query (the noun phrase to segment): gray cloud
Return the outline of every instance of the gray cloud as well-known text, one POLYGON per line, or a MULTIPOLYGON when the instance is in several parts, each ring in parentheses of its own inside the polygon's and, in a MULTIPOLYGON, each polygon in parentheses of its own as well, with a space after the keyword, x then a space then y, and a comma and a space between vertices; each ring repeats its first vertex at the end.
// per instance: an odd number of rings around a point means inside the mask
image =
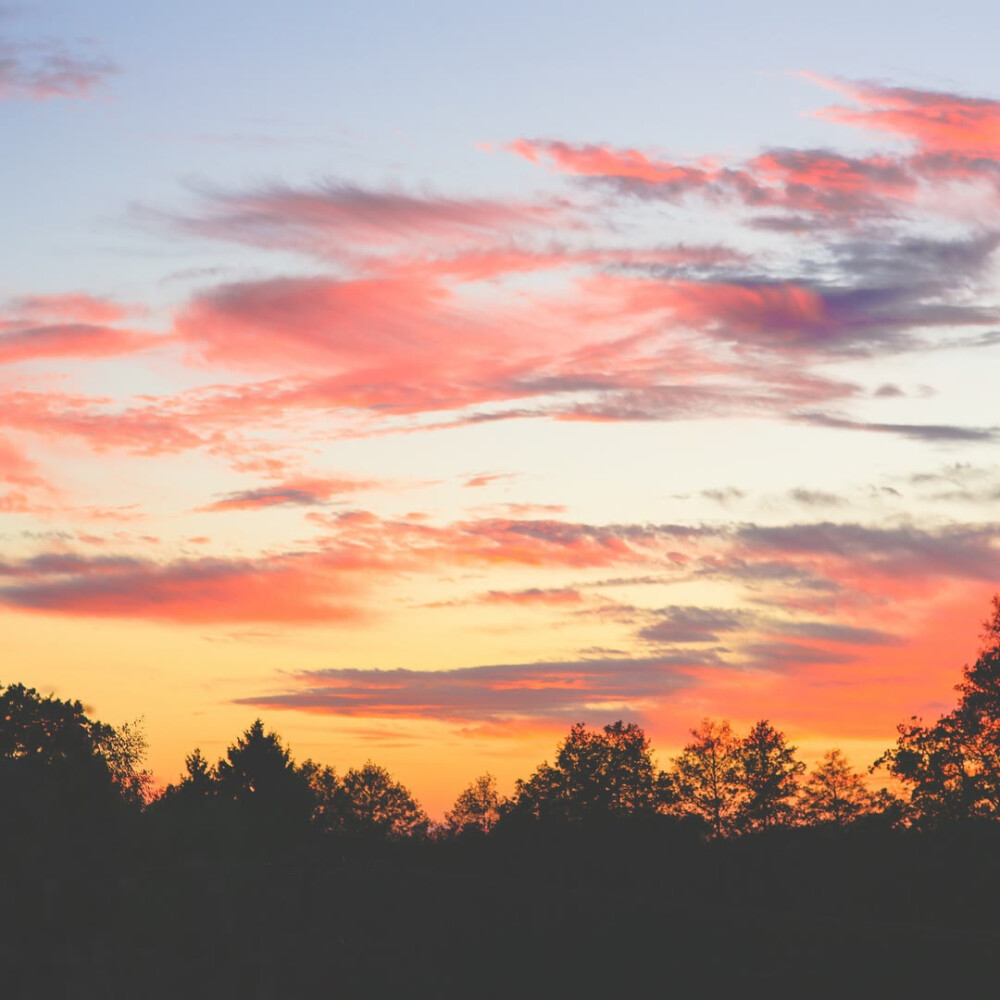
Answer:
POLYGON ((236 704, 341 715, 439 719, 454 722, 507 722, 526 719, 578 720, 582 718, 616 718, 628 710, 634 715, 650 703, 668 697, 692 684, 685 668, 718 661, 715 654, 693 651, 675 651, 668 655, 642 658, 617 657, 481 666, 455 669, 422 671, 406 669, 385 670, 337 669, 299 673, 294 678, 294 686, 287 692, 236 699, 236 704))

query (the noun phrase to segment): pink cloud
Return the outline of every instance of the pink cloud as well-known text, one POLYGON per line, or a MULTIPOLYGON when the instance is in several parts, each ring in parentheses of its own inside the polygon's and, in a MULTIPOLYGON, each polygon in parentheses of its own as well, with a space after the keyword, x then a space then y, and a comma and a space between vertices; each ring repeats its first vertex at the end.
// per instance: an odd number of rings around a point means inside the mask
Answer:
POLYGON ((13 582, 0 586, 0 603, 12 609, 42 614, 126 618, 194 624, 252 621, 307 623, 357 620, 364 616, 358 605, 357 584, 327 571, 317 559, 284 554, 255 561, 202 558, 163 563, 128 557, 87 557, 70 554, 53 554, 0 566, 0 577, 13 578, 13 582))
POLYGON ((349 477, 331 478, 302 478, 288 480, 269 486, 233 492, 206 506, 198 509, 204 511, 223 511, 259 509, 280 506, 316 506, 329 502, 332 497, 368 490, 378 485, 375 480, 363 480, 349 477))
POLYGON ((482 242, 484 238, 506 237, 520 229, 561 228, 571 223, 571 214, 565 205, 510 202, 486 199, 462 199, 409 194, 399 191, 374 190, 332 181, 308 189, 276 185, 243 192, 205 191, 202 213, 172 220, 182 229, 206 236, 259 246, 291 249, 322 257, 340 257, 355 247, 371 251, 384 248, 398 249, 413 242, 482 242))
POLYGON ((107 60, 71 53, 58 46, 46 43, 32 43, 17 45, 0 40, 0 100, 22 100, 43 101, 58 98, 87 98, 115 72, 115 66, 107 60))
POLYGON ((6 437, 0 435, 0 480, 22 486, 36 486, 43 485, 44 481, 38 473, 35 463, 18 447, 6 437))
POLYGON ((561 141, 518 139, 506 145, 505 149, 534 163, 545 163, 557 171, 581 176, 622 178, 672 186, 682 189, 691 189, 706 186, 717 174, 717 168, 688 167, 667 161, 653 159, 646 154, 634 149, 617 149, 608 145, 581 144, 575 146, 561 141))
POLYGON ((835 106, 817 112, 818 116, 837 122, 906 138, 924 152, 943 152, 994 158, 1000 157, 1000 101, 948 93, 889 86, 877 83, 836 80, 811 74, 803 74, 821 85, 840 92, 862 106, 858 108, 835 106))
POLYGON ((56 393, 14 391, 0 394, 0 424, 48 437, 68 436, 81 438, 97 451, 113 448, 122 448, 145 454, 158 454, 195 448, 207 444, 207 438, 189 427, 191 421, 178 407, 145 405, 128 406, 111 399, 56 393))
POLYGON ((887 202, 911 200, 917 183, 905 160, 884 155, 856 159, 826 150, 774 149, 732 168, 708 160, 692 166, 655 158, 631 149, 620 150, 606 145, 575 145, 549 140, 518 140, 505 148, 535 163, 547 162, 552 169, 562 173, 618 183, 622 188, 652 197, 676 199, 691 194, 701 194, 714 200, 733 200, 754 209, 766 208, 851 217, 860 213, 885 211, 887 202))
POLYGON ((157 341, 153 335, 131 329, 107 325, 125 319, 128 310, 118 304, 84 294, 71 294, 55 296, 32 296, 19 298, 8 304, 8 315, 0 315, 0 364, 47 358, 70 357, 98 358, 129 354, 152 347, 157 341))

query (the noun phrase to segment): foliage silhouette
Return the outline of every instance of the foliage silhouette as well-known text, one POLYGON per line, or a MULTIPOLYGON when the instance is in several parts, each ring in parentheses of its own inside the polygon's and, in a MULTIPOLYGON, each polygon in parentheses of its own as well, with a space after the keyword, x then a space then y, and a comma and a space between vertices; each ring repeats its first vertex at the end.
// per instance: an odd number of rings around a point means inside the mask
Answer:
POLYGON ((807 824, 833 826, 841 829, 865 815, 872 813, 876 807, 876 798, 869 790, 862 774, 853 770, 843 753, 837 748, 827 752, 801 786, 798 807, 803 822, 807 824))
POLYGON ((583 723, 575 724, 559 747, 554 767, 544 762, 527 781, 518 781, 509 811, 514 814, 542 819, 577 822, 587 820, 647 816, 655 815, 666 807, 669 799, 669 781, 655 766, 649 741, 642 729, 636 724, 618 721, 598 731, 587 730, 583 723))
POLYGON ((426 834, 429 826, 428 817, 415 801, 407 788, 393 778, 385 768, 368 761, 362 768, 347 770, 335 794, 337 812, 342 829, 347 833, 369 839, 395 839, 426 834))
POLYGON ((45 698, 19 684, 0 690, 0 840, 8 863, 0 867, 0 895, 9 918, 0 942, 5 996, 131 996, 139 982, 144 997, 316 997, 336 989, 345 996, 469 996, 554 995, 594 995, 663 982, 666 968, 674 990, 729 992, 776 993, 779 980, 810 996, 858 992, 971 995, 993 985, 1000 932, 1000 824, 994 797, 1000 691, 1000 604, 995 601, 981 654, 962 674, 957 707, 933 725, 906 727, 884 761, 912 792, 909 814, 885 788, 872 794, 839 751, 829 751, 807 777, 783 734, 763 720, 741 739, 727 724, 704 720, 664 776, 640 727, 622 722, 594 731, 573 725, 551 764, 542 764, 502 807, 493 776, 483 775, 461 792, 447 818, 451 830, 481 831, 473 836, 426 838, 427 818, 408 790, 373 762, 343 774, 309 759, 298 766, 278 736, 256 721, 214 766, 195 749, 178 783, 141 809, 141 731, 127 726, 117 742, 76 703, 45 698))
POLYGON ((450 810, 445 816, 445 823, 452 834, 469 833, 489 834, 500 819, 501 802, 495 777, 487 772, 473 781, 458 797, 450 810))
POLYGON ((0 807, 7 818, 7 829, 34 830, 33 836, 50 836, 61 831, 66 835, 67 816, 84 828, 113 822, 123 806, 141 804, 148 776, 140 767, 146 743, 138 725, 116 728, 88 718, 80 701, 64 701, 17 683, 0 689, 0 807))
POLYGON ((252 825, 253 831, 263 834, 281 834, 304 828, 312 815, 313 802, 307 777, 297 770, 288 750, 275 732, 265 733, 262 721, 258 718, 228 750, 215 767, 217 794, 222 800, 235 803, 244 820, 252 825))
POLYGON ((341 785, 334 768, 328 765, 321 765, 309 759, 303 762, 299 767, 299 773, 308 788, 311 799, 311 816, 313 827, 327 833, 339 830, 341 826, 338 795, 341 785))
POLYGON ((1000 597, 994 595, 991 615, 983 624, 983 644, 974 665, 963 667, 962 681, 955 688, 961 695, 955 709, 940 717, 933 725, 925 725, 915 717, 897 727, 898 735, 896 746, 887 750, 877 762, 909 788, 909 818, 923 827, 981 819, 1000 818, 1000 597))
POLYGON ((736 775, 741 795, 736 811, 736 826, 743 831, 765 830, 772 827, 791 823, 795 817, 794 801, 798 792, 797 778, 805 771, 805 765, 794 757, 795 748, 787 745, 784 735, 776 730, 767 720, 761 720, 754 725, 748 734, 738 745, 736 775))
POLYGON ((738 801, 738 741, 728 722, 704 719, 697 728, 690 731, 694 739, 673 762, 670 773, 678 810, 683 814, 697 816, 707 823, 715 837, 719 837, 732 832, 738 801))

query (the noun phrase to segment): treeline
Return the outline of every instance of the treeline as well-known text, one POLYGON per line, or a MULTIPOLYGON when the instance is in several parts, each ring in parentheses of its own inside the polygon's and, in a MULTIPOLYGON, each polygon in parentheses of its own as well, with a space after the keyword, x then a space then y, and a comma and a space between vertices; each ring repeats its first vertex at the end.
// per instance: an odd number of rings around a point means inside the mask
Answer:
POLYGON ((343 772, 310 760, 296 762, 279 736, 257 720, 214 761, 193 749, 178 782, 153 793, 141 723, 114 727, 89 719, 80 702, 60 700, 15 683, 0 689, 0 957, 5 997, 187 997, 592 996, 637 989, 687 988, 712 997, 737 989, 770 995, 965 995, 995 973, 1000 934, 1000 602, 995 598, 978 659, 963 670, 955 708, 931 723, 911 718, 873 768, 898 790, 891 793, 833 749, 808 771, 784 735, 764 719, 740 734, 722 720, 700 722, 681 752, 661 768, 641 727, 620 722, 595 730, 574 724, 552 757, 503 796, 488 773, 469 783, 440 823, 432 823, 408 789, 374 762, 343 772))
POLYGON ((297 764, 277 733, 267 732, 259 719, 213 764, 196 748, 187 758, 181 780, 154 794, 151 775, 141 767, 147 746, 139 722, 116 727, 88 719, 81 704, 44 696, 18 683, 0 689, 0 798, 8 813, 37 828, 62 809, 90 812, 131 807, 168 822, 213 822, 275 836, 308 830, 377 840, 489 834, 499 828, 517 829, 531 823, 582 823, 665 817, 696 824, 705 836, 726 837, 782 827, 812 826, 843 829, 858 822, 925 829, 944 824, 1000 818, 1000 595, 984 625, 983 646, 976 661, 963 669, 957 706, 930 725, 914 718, 898 727, 897 741, 867 771, 891 775, 900 791, 872 790, 870 775, 854 768, 839 749, 830 749, 808 774, 784 734, 764 719, 739 736, 726 721, 703 719, 680 754, 658 770, 649 740, 639 725, 620 721, 596 731, 576 723, 558 746, 553 764, 543 763, 504 798, 491 774, 480 775, 458 797, 441 824, 433 824, 407 788, 375 762, 338 774, 333 767, 308 760, 297 764))

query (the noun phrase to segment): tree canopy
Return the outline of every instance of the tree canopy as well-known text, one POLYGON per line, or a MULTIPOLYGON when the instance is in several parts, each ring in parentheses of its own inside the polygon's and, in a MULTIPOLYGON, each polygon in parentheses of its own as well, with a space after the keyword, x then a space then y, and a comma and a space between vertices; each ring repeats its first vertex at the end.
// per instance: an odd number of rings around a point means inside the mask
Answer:
POLYGON ((912 821, 924 826, 1000 817, 1000 596, 994 596, 991 614, 983 624, 982 645, 975 663, 963 667, 962 680, 955 686, 960 696, 956 707, 930 725, 915 717, 899 726, 896 746, 887 750, 877 763, 884 766, 910 790, 909 810, 912 821))
POLYGON ((515 810, 542 818, 556 818, 570 821, 655 814, 664 807, 666 780, 655 766, 649 740, 637 724, 618 721, 598 731, 588 730, 583 723, 575 724, 559 747, 554 766, 543 763, 527 781, 518 781, 512 806, 515 810))

